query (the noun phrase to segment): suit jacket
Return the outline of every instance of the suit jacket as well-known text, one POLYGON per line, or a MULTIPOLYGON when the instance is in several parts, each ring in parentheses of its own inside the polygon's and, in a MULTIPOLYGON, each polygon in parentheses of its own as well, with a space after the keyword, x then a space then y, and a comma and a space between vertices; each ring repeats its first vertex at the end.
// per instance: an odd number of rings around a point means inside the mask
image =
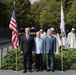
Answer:
POLYGON ((48 35, 46 38, 45 36, 45 41, 44 46, 45 44, 44 48, 45 46, 45 52, 48 53, 54 54, 52 53, 56 52, 56 38, 53 36, 49 37, 48 35))
POLYGON ((44 51, 44 39, 42 38, 36 38, 38 37, 34 38, 35 48, 34 47, 35 51, 35 54, 40 54, 41 52, 41 55, 44 51))
POLYGON ((31 53, 32 53, 32 52, 34 45, 34 38, 30 36, 29 41, 26 39, 26 35, 24 35, 21 37, 20 44, 20 48, 22 52, 23 50, 23 53, 28 53, 26 52, 31 53))

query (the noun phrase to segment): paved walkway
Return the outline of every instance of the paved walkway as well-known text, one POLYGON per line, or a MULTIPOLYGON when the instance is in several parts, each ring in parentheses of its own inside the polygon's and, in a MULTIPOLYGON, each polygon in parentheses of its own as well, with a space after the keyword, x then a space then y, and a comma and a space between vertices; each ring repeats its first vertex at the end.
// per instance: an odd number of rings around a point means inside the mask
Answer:
POLYGON ((35 71, 32 73, 28 72, 26 73, 22 73, 22 71, 18 71, 6 70, 0 70, 0 75, 76 75, 76 71, 74 70, 70 70, 62 72, 61 71, 49 72, 44 71, 42 72, 35 72, 35 71))

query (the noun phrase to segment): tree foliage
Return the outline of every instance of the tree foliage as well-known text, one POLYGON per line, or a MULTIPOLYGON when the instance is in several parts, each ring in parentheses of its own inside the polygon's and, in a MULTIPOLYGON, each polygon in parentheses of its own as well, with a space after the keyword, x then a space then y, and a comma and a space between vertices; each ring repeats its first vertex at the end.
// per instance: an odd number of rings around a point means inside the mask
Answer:
MULTIPOLYGON (((36 19, 35 20, 34 22, 37 20, 38 23, 38 22, 40 27, 45 29, 45 28, 48 28, 53 26, 55 28, 59 29, 59 25, 60 25, 60 11, 61 10, 60 7, 61 7, 61 0, 39 0, 39 1, 33 4, 33 7, 34 7, 33 10, 34 10, 36 4, 38 5, 39 4, 39 6, 36 8, 36 12, 39 12, 37 13, 38 16, 36 17, 36 15, 34 14, 33 15, 35 16, 36 19), (40 10, 38 10, 40 8, 40 10), (53 10, 51 11, 51 10, 53 10), (56 14, 54 15, 54 14, 56 14), (57 15, 55 16, 55 15, 57 15)), ((67 29, 70 28, 70 24, 68 22, 69 22, 68 19, 69 19, 69 16, 67 16, 71 9, 74 2, 75 3, 75 0, 68 0, 68 1, 67 0, 62 0, 63 9, 64 9, 64 15, 66 16, 64 18, 65 18, 65 24, 66 24, 67 29)), ((73 12, 70 13, 73 14, 73 12)), ((75 19, 74 19, 75 22, 75 19)), ((76 26, 73 26, 76 27, 76 26)), ((73 17, 72 17, 73 18, 73 17)), ((37 24, 37 23, 36 23, 37 24)), ((74 24, 75 25, 75 24, 74 24)))
POLYGON ((46 28, 51 27, 55 27, 55 28, 59 26, 60 22, 60 4, 58 4, 58 2, 54 0, 53 0, 49 1, 49 2, 46 6, 42 11, 40 14, 40 20, 39 21, 42 28, 48 27, 46 28), (56 9, 56 7, 57 7, 57 8, 56 9))
POLYGON ((16 0, 16 4, 17 2, 16 7, 17 20, 18 24, 20 28, 26 27, 30 27, 30 20, 29 16, 30 12, 30 1, 28 0, 16 0))
MULTIPOLYGON (((57 28, 55 29, 59 29, 60 21, 60 12, 61 8, 60 10, 61 4, 61 0, 39 0, 32 4, 31 5, 30 0, 15 0, 16 2, 16 14, 18 26, 20 28, 30 27, 41 28, 46 29, 52 27, 57 28)), ((76 25, 75 22, 76 24, 75 18, 76 20, 75 15, 76 15, 75 11, 75 8, 76 0, 62 0, 62 3, 64 11, 65 18, 65 22, 67 29, 71 27, 75 27, 76 29, 76 25)), ((4 28, 6 27, 7 29, 10 21, 10 20, 13 9, 13 0, 0 0, 0 17, 1 15, 0 23, 0 25, 1 23, 0 28, 4 28)))
POLYGON ((6 19, 8 19, 7 6, 7 5, 0 1, 0 28, 4 28, 5 27, 6 28, 8 24, 8 20, 6 19))
MULTIPOLYGON (((22 27, 26 27, 30 25, 30 21, 28 20, 30 20, 29 16, 30 10, 30 5, 31 5, 29 0, 15 0, 16 2, 16 14, 18 26, 19 28, 22 27)), ((2 0, 3 4, 7 5, 7 8, 6 6, 2 6, 1 10, 2 9, 4 11, 4 10, 8 13, 8 17, 6 21, 9 20, 8 24, 9 26, 10 19, 12 14, 13 8, 14 10, 13 0, 3 0, 3 2, 2 0), (7 10, 3 9, 4 8, 8 9, 7 10)), ((1 3, 1 5, 2 5, 2 4, 1 3)), ((2 12, 2 13, 3 13, 3 12, 2 12)))
POLYGON ((76 0, 75 0, 71 7, 71 8, 67 15, 67 20, 69 27, 75 27, 76 29, 76 0))

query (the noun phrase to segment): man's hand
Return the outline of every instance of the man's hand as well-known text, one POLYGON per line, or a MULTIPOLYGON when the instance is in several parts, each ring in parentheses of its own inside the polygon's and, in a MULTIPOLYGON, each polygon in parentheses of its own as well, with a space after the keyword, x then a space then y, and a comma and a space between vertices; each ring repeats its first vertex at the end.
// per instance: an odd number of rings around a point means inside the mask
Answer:
POLYGON ((59 52, 55 52, 54 54, 59 54, 59 52))
POLYGON ((21 54, 23 54, 23 51, 21 51, 21 54))
POLYGON ((34 51, 32 51, 32 54, 34 54, 34 51))
POLYGON ((56 52, 53 53, 56 54, 56 52))
POLYGON ((46 52, 44 50, 44 54, 46 54, 46 52))

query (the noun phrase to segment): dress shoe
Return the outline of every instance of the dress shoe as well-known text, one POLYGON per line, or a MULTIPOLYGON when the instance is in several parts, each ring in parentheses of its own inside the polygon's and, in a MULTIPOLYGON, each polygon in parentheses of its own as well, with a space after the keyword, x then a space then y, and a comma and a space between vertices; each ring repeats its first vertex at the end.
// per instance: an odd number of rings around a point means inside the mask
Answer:
POLYGON ((40 69, 36 69, 37 73, 39 70, 40 69))
POLYGON ((54 72, 54 69, 51 69, 52 72, 54 72))
POLYGON ((51 71, 49 70, 51 69, 47 69, 47 72, 51 71))
POLYGON ((44 70, 41 69, 40 71, 42 72, 44 70))
POLYGON ((30 70, 28 71, 32 73, 34 71, 30 70))
POLYGON ((24 70, 23 73, 26 73, 28 71, 24 70))

